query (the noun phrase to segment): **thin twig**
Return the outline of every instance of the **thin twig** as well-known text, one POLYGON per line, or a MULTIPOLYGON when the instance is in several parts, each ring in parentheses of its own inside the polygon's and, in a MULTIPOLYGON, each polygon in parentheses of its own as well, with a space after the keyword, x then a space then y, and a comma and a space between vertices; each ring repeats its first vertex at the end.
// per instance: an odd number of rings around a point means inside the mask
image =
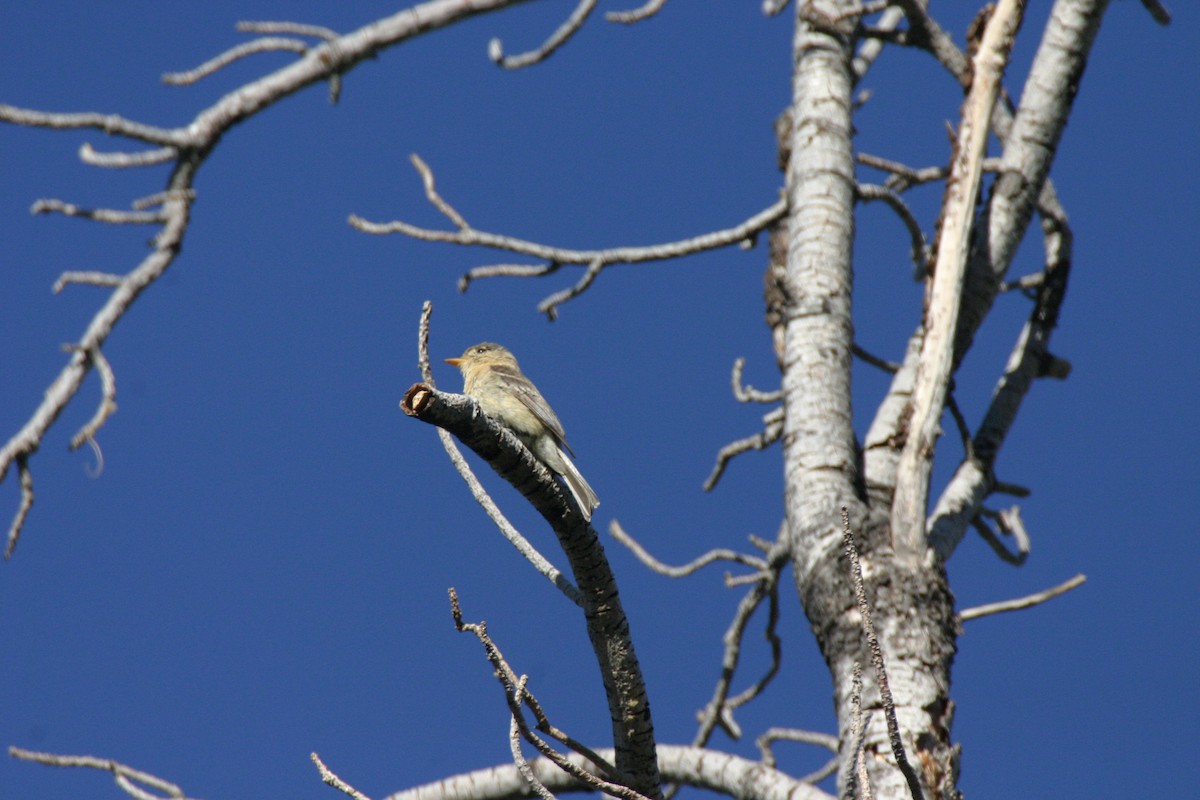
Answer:
POLYGON ((1163 26, 1169 25, 1171 21, 1171 13, 1157 0, 1141 0, 1142 4, 1151 15, 1155 22, 1163 26))
POLYGON ((15 460, 17 464, 21 497, 17 511, 10 526, 6 539, 6 545, 4 553, 5 561, 10 558, 19 540, 21 531, 35 499, 32 474, 28 464, 28 454, 21 454, 16 456, 15 460))
POLYGON ((109 287, 120 286, 125 276, 95 271, 68 271, 61 274, 53 285, 52 290, 55 294, 61 293, 67 285, 76 284, 109 287))
POLYGON ((309 45, 305 42, 290 38, 274 37, 264 37, 231 48, 196 67, 186 71, 165 73, 160 77, 164 84, 180 86, 192 84, 243 58, 256 54, 267 52, 279 52, 283 51, 303 54, 308 51, 309 45))
POLYGON ((80 160, 89 165, 107 168, 120 169, 153 166, 167 163, 176 159, 179 154, 179 149, 175 147, 165 147, 133 152, 114 151, 102 152, 95 150, 90 143, 86 142, 80 146, 79 153, 80 160))
POLYGON ((791 548, 785 533, 782 529, 768 556, 767 567, 759 572, 758 579, 739 603, 733 618, 723 637, 724 646, 720 673, 711 698, 700 714, 700 725, 693 739, 693 746, 706 746, 715 728, 719 725, 734 739, 740 738, 741 732, 733 716, 735 710, 761 694, 779 672, 782 656, 782 643, 776 632, 779 614, 778 587, 780 573, 790 560, 791 548), (728 695, 740 661, 742 645, 749 621, 764 599, 768 600, 768 618, 764 633, 771 647, 771 662, 765 673, 753 684, 733 698, 728 695))
POLYGON ((69 217, 79 217, 111 224, 160 224, 164 222, 164 213, 160 211, 130 211, 102 208, 83 208, 61 200, 48 198, 36 201, 31 208, 31 213, 35 215, 57 213, 69 217))
POLYGON ((1086 576, 1081 573, 1064 582, 1048 589, 1018 598, 981 605, 965 609, 957 615, 958 620, 965 621, 1005 612, 1026 609, 1046 602, 1078 587, 1086 582, 1086 576))
POLYGON ((717 485, 729 463, 734 457, 751 450, 762 450, 778 441, 782 436, 784 424, 784 410, 778 407, 763 417, 764 430, 727 444, 719 450, 714 467, 702 485, 703 491, 712 491, 717 485))
POLYGON ((346 782, 333 772, 322 760, 316 752, 310 752, 310 758, 318 769, 320 775, 324 783, 337 789, 356 800, 370 800, 370 798, 346 782))
POLYGON ((70 450, 74 451, 87 441, 94 441, 94 436, 107 419, 117 410, 116 397, 116 384, 114 371, 100 349, 96 347, 86 353, 92 365, 96 370, 101 380, 101 401, 94 415, 77 433, 69 443, 70 450))
POLYGON ((550 734, 613 778, 618 776, 616 768, 597 753, 550 725, 540 704, 525 686, 525 676, 519 678, 488 633, 486 622, 465 623, 456 591, 452 587, 449 591, 452 614, 457 631, 473 633, 484 648, 485 654, 504 690, 506 700, 514 722, 523 737, 544 756, 589 787, 628 800, 648 800, 644 796, 627 786, 606 780, 583 769, 556 751, 530 730, 521 710, 523 705, 528 706, 539 721, 539 729, 550 734))
POLYGON ((186 133, 178 129, 165 129, 134 122, 117 115, 94 113, 58 113, 44 112, 0 104, 0 120, 22 125, 55 129, 95 129, 111 135, 117 135, 162 146, 178 146, 185 143, 186 133))
POLYGON ((898 766, 908 785, 913 800, 923 800, 923 793, 918 776, 908 760, 902 741, 881 647, 874 628, 871 609, 866 597, 864 582, 858 552, 851 532, 848 509, 842 506, 843 544, 850 564, 851 578, 862 621, 862 626, 878 683, 892 751, 898 766))
POLYGON ((467 246, 477 246, 517 253, 544 261, 544 265, 484 265, 468 271, 458 282, 461 291, 473 280, 501 275, 544 275, 556 272, 563 264, 586 265, 588 269, 577 285, 547 297, 539 305, 539 310, 553 317, 558 305, 582 293, 606 266, 624 263, 639 263, 671 259, 753 241, 759 233, 784 217, 787 210, 787 199, 783 198, 735 226, 676 241, 641 247, 627 246, 596 250, 577 250, 552 246, 474 229, 435 192, 430 193, 432 177, 422 173, 427 199, 455 224, 455 230, 438 230, 423 228, 398 220, 386 223, 371 222, 353 213, 348 219, 349 224, 362 232, 379 235, 398 233, 423 241, 451 243, 467 246))
POLYGON ((997 512, 981 509, 979 514, 970 522, 998 556, 1004 561, 1015 566, 1022 566, 1027 559, 1030 551, 1030 539, 1017 507, 1013 507, 1005 511, 997 512), (985 516, 997 519, 1002 534, 1014 536, 1016 552, 1011 552, 991 529, 984 518, 985 516))
POLYGON ((824 747, 832 751, 835 755, 820 768, 798 779, 802 783, 815 784, 837 771, 841 761, 838 752, 839 742, 837 736, 820 732, 791 728, 771 727, 754 741, 760 753, 762 762, 768 766, 775 767, 776 761, 772 746, 775 741, 792 741, 824 747))
POLYGON ((902 365, 900 363, 884 359, 874 355, 857 344, 852 345, 852 353, 861 360, 887 373, 894 374, 899 371, 902 365))
MULTIPOLYGON (((522 752, 520 746, 521 734, 520 714, 518 710, 510 715, 510 726, 509 737, 510 751, 515 765, 527 784, 535 794, 544 800, 556 800, 555 796, 539 781, 522 752)), ((526 694, 527 675, 521 675, 516 684, 512 689, 515 703, 519 706, 526 694)))
POLYGON ((965 458, 974 458, 974 449, 973 442, 969 426, 961 410, 953 393, 947 393, 946 400, 946 406, 954 421, 959 434, 964 450, 965 458))
POLYGON ((179 786, 149 773, 138 770, 116 761, 89 755, 65 755, 34 751, 10 746, 9 755, 19 760, 35 762, 49 766, 89 768, 112 773, 119 784, 130 794, 136 797, 143 797, 147 796, 134 782, 164 793, 172 798, 185 798, 185 793, 179 786))
POLYGON ((431 300, 425 300, 422 305, 422 311, 419 323, 418 334, 418 367, 424 382, 428 385, 436 388, 436 383, 432 371, 428 349, 430 330, 430 324, 433 307, 431 300))
POLYGON ((761 391, 750 385, 743 385, 742 381, 745 363, 745 357, 737 357, 733 365, 731 375, 731 382, 733 394, 738 401, 744 403, 754 402, 768 404, 778 402, 783 398, 783 390, 779 389, 767 392, 761 391))
POLYGON ((596 6, 596 0, 581 0, 573 12, 540 47, 515 56, 506 56, 503 51, 503 44, 499 38, 493 38, 489 43, 489 59, 506 69, 515 69, 541 62, 551 55, 571 38, 582 26, 596 6))
POLYGON ((852 687, 850 700, 852 707, 851 740, 853 744, 853 768, 851 772, 853 779, 850 795, 858 800, 870 800, 873 796, 865 755, 865 739, 867 727, 867 721, 862 708, 862 696, 863 686, 861 663, 855 661, 853 667, 852 687))
POLYGON ((605 16, 606 21, 618 23, 630 24, 638 22, 658 13, 665 4, 666 0, 649 0, 640 7, 626 11, 615 11, 607 12, 605 16))
POLYGON ((461 230, 465 231, 470 230, 470 226, 456 209, 451 206, 436 190, 435 179, 431 169, 417 153, 411 153, 410 161, 421 177, 427 200, 446 216, 461 230))
POLYGON ((673 578, 678 578, 692 575, 700 569, 717 561, 728 561, 748 566, 758 571, 766 569, 768 565, 766 560, 729 549, 721 548, 711 550, 696 559, 681 566, 672 566, 665 564, 654 557, 614 519, 610 524, 609 531, 614 538, 629 549, 642 564, 658 574, 673 578))
POLYGON ((899 194, 885 185, 859 183, 856 187, 859 198, 866 201, 880 200, 886 203, 899 217, 910 234, 910 257, 914 265, 914 274, 921 280, 928 274, 930 252, 923 232, 917 219, 899 194))

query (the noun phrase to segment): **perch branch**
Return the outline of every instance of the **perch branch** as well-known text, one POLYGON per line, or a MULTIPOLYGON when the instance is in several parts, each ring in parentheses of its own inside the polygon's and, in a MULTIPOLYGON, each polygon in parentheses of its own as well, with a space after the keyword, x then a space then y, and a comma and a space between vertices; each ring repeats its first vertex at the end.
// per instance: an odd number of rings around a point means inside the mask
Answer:
MULTIPOLYGON (((561 571, 537 550, 535 546, 518 531, 506 517, 483 487, 450 434, 439 426, 438 431, 439 438, 451 462, 469 488, 473 496, 503 535, 534 568, 540 574, 548 580, 576 605, 582 606, 582 599, 578 590, 561 571)), ((427 385, 434 386, 428 351, 429 327, 432 311, 432 302, 424 301, 418 332, 418 366, 427 385)))

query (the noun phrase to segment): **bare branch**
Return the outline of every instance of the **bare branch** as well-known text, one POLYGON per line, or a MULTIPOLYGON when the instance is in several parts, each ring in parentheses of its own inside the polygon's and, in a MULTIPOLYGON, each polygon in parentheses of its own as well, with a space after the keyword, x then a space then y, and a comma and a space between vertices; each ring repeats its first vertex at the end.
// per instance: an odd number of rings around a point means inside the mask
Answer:
POLYGON ((1086 582, 1086 575, 1079 574, 1060 584, 1040 592, 1009 600, 991 603, 964 609, 957 616, 960 621, 965 621, 1005 612, 1024 609, 1039 605, 1076 588, 1086 582))
POLYGON ((946 397, 946 407, 954 420, 960 437, 966 458, 974 458, 974 453, 973 442, 971 436, 969 426, 953 394, 949 392, 946 397))
POLYGON ((693 741, 693 746, 702 746, 707 744, 715 728, 719 725, 735 739, 740 738, 740 732, 732 712, 760 695, 778 673, 782 656, 782 644, 776 632, 779 613, 778 588, 779 576, 790 560, 791 548, 784 528, 780 533, 767 556, 767 567, 760 571, 756 582, 739 603, 733 619, 723 637, 723 650, 721 670, 711 698, 699 715, 700 725, 693 741), (765 673, 753 684, 733 698, 728 696, 739 664, 743 639, 750 619, 764 599, 768 600, 768 618, 764 633, 771 647, 771 661, 765 673))
POLYGON ((1171 21, 1171 16, 1169 11, 1157 0, 1141 0, 1142 4, 1151 15, 1155 22, 1163 26, 1169 25, 1171 21))
POLYGON ((850 526, 848 508, 841 509, 844 550, 850 564, 851 578, 861 617, 863 631, 876 675, 887 725, 891 747, 899 769, 906 779, 913 800, 923 800, 923 794, 919 779, 905 753, 895 712, 895 708, 889 684, 882 652, 874 627, 871 609, 866 597, 862 570, 850 526))
POLYGON ((98 372, 101 382, 101 401, 94 415, 79 431, 72 439, 69 445, 71 450, 76 450, 86 441, 94 441, 95 434, 104 423, 117 409, 115 375, 109 363, 99 348, 94 348, 86 353, 92 365, 98 372))
POLYGON ((500 66, 509 69, 515 69, 541 62, 550 56, 579 30, 590 15, 596 4, 596 0, 580 0, 574 11, 563 23, 539 48, 514 56, 504 56, 502 41, 498 38, 493 38, 489 44, 489 58, 500 66))
POLYGON ((436 386, 435 380, 432 371, 428 349, 430 330, 430 324, 433 306, 431 301, 427 300, 423 302, 418 331, 418 367, 424 382, 431 386, 436 386))
POLYGON ((882 200, 898 215, 910 233, 910 256, 915 268, 914 275, 919 279, 924 279, 928 273, 930 252, 919 223, 907 205, 896 192, 883 185, 858 183, 856 188, 859 198, 867 201, 882 200))
POLYGON ((768 16, 775 16, 782 12, 787 6, 790 0, 763 0, 762 5, 763 13, 768 16))
MULTIPOLYGON (((318 81, 332 79, 388 46, 471 16, 514 5, 522 0, 428 0, 338 38, 325 29, 291 23, 253 23, 249 26, 328 39, 293 63, 225 95, 185 125, 170 130, 135 122, 114 114, 44 112, 0 104, 0 122, 56 129, 93 129, 159 146, 160 150, 137 153, 97 153, 85 144, 80 153, 88 162, 103 166, 135 166, 175 159, 161 199, 162 209, 151 213, 104 210, 86 211, 57 200, 45 201, 34 210, 55 212, 121 224, 155 223, 163 227, 152 241, 153 251, 120 280, 77 342, 79 349, 44 393, 44 399, 23 427, 0 450, 0 481, 14 462, 23 463, 41 445, 44 434, 75 395, 92 364, 85 354, 101 347, 115 325, 141 293, 164 273, 180 250, 188 226, 195 174, 227 131, 258 112, 318 81)), ((28 509, 25 494, 9 540, 10 554, 28 509)), ((106 278, 93 282, 109 284, 106 278)))
MULTIPOLYGON (((517 711, 510 716, 510 730, 509 739, 510 749, 515 765, 535 794, 543 800, 557 800, 554 796, 538 779, 522 753, 520 745, 521 734, 520 715, 517 711)), ((525 695, 527 676, 522 675, 513 690, 515 703, 519 704, 525 695)))
MULTIPOLYGON (((896 161, 866 153, 858 152, 856 156, 857 163, 890 173, 884 184, 886 188, 901 194, 914 186, 945 179, 949 174, 949 166, 938 165, 921 168, 914 168, 896 161)), ((998 172, 1002 163, 1000 158, 984 158, 981 163, 982 171, 986 173, 998 172)))
POLYGON ((893 374, 899 371, 902 365, 897 362, 887 360, 874 355, 857 344, 852 345, 852 351, 855 356, 866 363, 871 365, 885 372, 893 374))
POLYGON ((602 260, 596 260, 589 264, 583 275, 576 284, 552 294, 541 301, 538 305, 539 312, 546 313, 551 320, 557 319, 557 310, 558 306, 580 295, 592 285, 606 265, 602 260))
POLYGON ((447 217, 461 230, 470 230, 470 226, 461 215, 440 196, 435 187, 435 179, 431 170, 418 154, 414 153, 410 155, 410 161, 421 176, 427 199, 436 208, 447 217))
POLYGON ((179 786, 156 776, 133 768, 113 760, 87 755, 64 755, 27 750, 16 747, 9 747, 9 755, 19 760, 28 761, 56 767, 77 767, 95 769, 112 773, 117 783, 126 793, 139 800, 155 800, 158 796, 148 793, 137 784, 163 793, 172 798, 186 798, 185 794, 179 786))
POLYGON ((97 113, 50 113, 0 104, 0 121, 29 126, 57 129, 96 129, 111 135, 118 135, 166 147, 182 147, 187 143, 186 136, 178 129, 165 129, 134 122, 115 115, 108 115, 97 113))
MULTIPOLYGON (((760 762, 712 749, 662 745, 659 749, 661 769, 665 780, 745 800, 835 800, 832 796, 815 787, 802 783, 793 777, 766 766, 760 762)), ((389 796, 386 800, 429 800, 437 797, 479 798, 479 786, 487 785, 489 796, 512 798, 523 796, 528 792, 524 779, 511 763, 455 775, 437 782, 407 789, 389 796)), ((582 788, 578 782, 548 759, 540 758, 529 762, 539 780, 551 791, 566 792, 582 788)), ((568 761, 590 770, 594 766, 581 756, 569 754, 568 761)), ((611 748, 598 750, 597 754, 611 761, 615 752, 611 748)))
POLYGON ((311 752, 310 758, 318 769, 320 775, 324 783, 337 789, 355 800, 370 800, 369 797, 344 781, 337 775, 324 763, 316 752, 311 752))
MULTIPOLYGON (((449 591, 452 614, 457 631, 473 633, 481 644, 498 680, 502 686, 514 725, 525 739, 561 769, 591 788, 628 800, 648 800, 644 796, 628 786, 601 778, 565 758, 529 729, 522 712, 522 705, 528 705, 538 720, 540 729, 550 734, 599 767, 602 772, 615 780, 619 774, 615 767, 597 754, 550 724, 539 702, 526 688, 527 676, 518 676, 488 633, 486 623, 465 623, 456 591, 452 587, 449 591)), ((519 769, 523 760, 517 746, 512 753, 519 769)), ((532 774, 522 768, 522 775, 532 774)))
POLYGON ((787 210, 787 198, 782 198, 767 208, 735 226, 672 242, 641 247, 620 247, 597 250, 577 250, 552 246, 474 229, 435 192, 431 194, 432 175, 427 181, 422 171, 428 197, 435 206, 454 221, 457 230, 438 230, 423 228, 398 220, 386 223, 372 222, 352 213, 348 220, 350 225, 363 232, 378 235, 398 233, 424 241, 451 243, 467 246, 478 246, 517 253, 545 261, 546 265, 491 265, 472 269, 459 282, 460 291, 475 279, 500 275, 545 275, 557 271, 563 264, 588 265, 588 270, 578 284, 548 297, 538 307, 545 313, 553 315, 559 304, 578 295, 588 287, 603 268, 615 264, 665 260, 752 241, 756 235, 784 217, 787 210))
POLYGON ((91 285, 105 287, 118 287, 124 279, 124 276, 94 271, 68 271, 61 274, 52 287, 52 291, 57 295, 68 285, 74 284, 91 285))
POLYGON ((287 34, 295 36, 304 36, 329 41, 339 39, 339 34, 332 29, 323 26, 289 21, 239 21, 235 27, 240 32, 267 34, 287 34))
POLYGON ((657 14, 665 4, 666 0, 648 0, 640 7, 626 11, 617 11, 607 12, 605 16, 606 21, 618 23, 630 24, 638 22, 657 14))
POLYGON ((1039 272, 1023 276, 1013 281, 1002 281, 997 290, 1002 293, 1014 291, 1022 291, 1033 290, 1041 287, 1045 280, 1045 272, 1039 272))
POLYGON ((94 166, 118 169, 131 168, 160 165, 171 161, 178 157, 180 151, 174 147, 163 147, 150 150, 134 152, 100 152, 95 150, 90 143, 85 143, 80 147, 79 156, 84 163, 94 166))
POLYGON ((861 17, 883 12, 893 4, 893 0, 870 0, 872 1, 848 7, 831 15, 829 20, 837 22, 854 17, 861 17))
POLYGON ((777 763, 771 746, 777 741, 793 741, 825 747, 834 753, 833 757, 817 770, 798 778, 803 783, 815 784, 836 772, 841 762, 838 752, 839 743, 837 737, 826 733, 790 728, 772 727, 758 737, 755 743, 760 752, 763 763, 773 767, 777 763))
MULTIPOLYGON (((859 45, 852 63, 853 70, 856 82, 861 81, 872 65, 882 52, 884 43, 877 38, 868 38, 859 45)), ((882 33, 893 32, 904 18, 902 10, 892 5, 872 28, 875 32, 882 33)))
POLYGON ((862 709, 862 694, 863 686, 861 665, 856 661, 853 666, 853 674, 851 694, 852 715, 851 738, 853 745, 853 769, 850 774, 854 777, 850 792, 851 796, 864 800, 871 800, 873 795, 866 763, 865 745, 866 719, 862 709))
POLYGON ((891 527, 898 556, 909 561, 918 558, 926 543, 925 517, 937 430, 954 361, 954 346, 970 245, 973 214, 981 180, 981 162, 986 147, 991 112, 999 92, 1001 78, 1024 7, 1021 0, 1000 0, 989 20, 973 62, 974 75, 966 101, 947 188, 925 323, 925 333, 912 396, 912 413, 908 436, 901 453, 891 514, 891 527))
POLYGON ((723 548, 711 550, 698 558, 684 565, 676 567, 664 564, 648 552, 639 542, 626 532, 616 519, 610 523, 609 531, 612 536, 631 551, 644 566, 659 574, 672 578, 678 578, 692 575, 700 569, 717 561, 727 561, 748 566, 758 571, 768 569, 766 560, 723 548))
POLYGON ((731 383, 734 396, 739 402, 746 403, 752 402, 759 403, 775 403, 782 400, 783 394, 781 389, 765 392, 758 390, 752 386, 747 385, 743 386, 742 380, 745 363, 744 357, 738 357, 733 364, 731 379, 731 383))
MULTIPOLYGON (((1046 264, 1030 316, 1017 339, 992 395, 992 400, 964 459, 940 495, 928 522, 930 544, 945 558, 949 557, 965 534, 967 525, 976 519, 987 496, 997 490, 1020 496, 1029 491, 1007 484, 997 485, 993 472, 995 461, 1022 404, 1036 379, 1044 374, 1047 363, 1055 363, 1047 350, 1066 291, 1072 257, 1073 236, 1064 218, 1044 216, 1042 224, 1046 251, 1046 264)), ((1012 563, 1023 563, 1023 555, 1010 555, 985 526, 976 525, 984 538, 1003 559, 1012 563)))
POLYGON ((110 224, 162 224, 165 220, 164 211, 127 211, 112 209, 87 209, 56 199, 40 199, 31 206, 31 213, 35 215, 57 213, 69 217, 80 217, 110 224))
POLYGON ((459 278, 456 289, 462 293, 466 292, 471 282, 477 279, 497 277, 540 277, 556 272, 561 268, 561 264, 553 263, 536 265, 518 264, 494 264, 473 268, 459 278))
POLYGON ((4 553, 5 561, 10 558, 19 540, 22 528, 35 499, 33 484, 32 473, 28 465, 28 454, 24 453, 16 456, 21 494, 21 499, 16 513, 10 526, 6 539, 6 545, 4 553))
POLYGON ((780 440, 784 425, 784 412, 782 408, 773 410, 762 418, 766 429, 760 432, 735 441, 721 448, 719 452, 713 469, 702 485, 703 491, 712 491, 718 483, 729 463, 734 457, 751 450, 762 450, 780 440))
POLYGON ((263 37, 231 48, 198 66, 188 71, 166 73, 161 76, 161 80, 168 85, 187 85, 192 84, 247 56, 267 52, 279 52, 283 51, 304 54, 310 48, 307 43, 296 39, 277 37, 263 37))
POLYGON ((971 520, 972 524, 997 555, 1004 561, 1015 566, 1024 565, 1030 551, 1030 542, 1028 534, 1020 517, 1018 508, 1014 506, 1005 512, 994 512, 980 508, 980 514, 971 520), (1002 534, 1014 536, 1016 547, 1016 553, 1010 552, 1001 540, 996 536, 983 518, 985 516, 996 518, 1002 534))

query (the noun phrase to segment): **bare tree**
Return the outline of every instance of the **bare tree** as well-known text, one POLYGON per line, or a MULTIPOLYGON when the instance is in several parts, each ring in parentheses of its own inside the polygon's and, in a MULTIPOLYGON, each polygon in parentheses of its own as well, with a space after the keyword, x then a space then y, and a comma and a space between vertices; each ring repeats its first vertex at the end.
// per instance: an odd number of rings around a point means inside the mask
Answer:
MULTIPOLYGON (((762 391, 743 385, 741 361, 733 367, 732 385, 739 402, 766 404, 762 430, 723 449, 705 488, 716 488, 729 462, 743 452, 779 445, 785 473, 785 518, 774 541, 756 541, 756 552, 713 551, 682 567, 667 567, 615 523, 610 532, 654 571, 681 578, 712 562, 730 562, 749 570, 729 583, 747 587, 725 637, 721 675, 689 747, 656 743, 649 698, 617 590, 596 532, 552 477, 515 437, 477 411, 473 400, 436 389, 428 365, 429 306, 419 325, 424 376, 401 403, 405 413, 437 426, 451 458, 499 527, 570 601, 580 606, 603 679, 612 725, 612 749, 588 746, 558 728, 483 624, 467 621, 453 598, 455 626, 477 637, 503 688, 512 717, 513 767, 460 775, 392 797, 450 797, 467 790, 487 798, 590 788, 631 800, 662 797, 672 784, 700 786, 737 797, 828 796, 814 785, 836 770, 842 796, 958 797, 959 749, 952 738, 951 666, 962 621, 1041 602, 1082 583, 1082 576, 1033 597, 957 612, 944 567, 969 529, 977 530, 1005 561, 1023 562, 1029 541, 1017 508, 992 509, 996 497, 1027 492, 996 477, 994 464, 1024 398, 1039 378, 1065 378, 1071 367, 1049 348, 1071 265, 1072 229, 1048 175, 1107 4, 1105 0, 1056 0, 1039 41, 1024 87, 1006 87, 1003 76, 1025 12, 1023 0, 1002 0, 980 11, 962 51, 920 0, 795 2, 792 94, 776 128, 784 180, 781 195, 723 229, 655 245, 587 248, 557 246, 475 228, 436 187, 434 171, 417 156, 412 161, 430 204, 449 221, 443 229, 350 216, 350 224, 367 234, 392 234, 512 253, 520 262, 482 264, 461 277, 461 285, 498 276, 547 277, 574 265, 583 271, 572 285, 546 296, 538 308, 552 319, 564 303, 579 301, 611 265, 662 261, 769 238, 764 309, 782 376, 778 390, 762 391), (920 166, 854 148, 856 87, 890 47, 915 48, 934 60, 965 95, 942 165, 920 166), (791 566, 797 594, 830 671, 839 723, 836 735, 774 728, 760 736, 761 762, 722 753, 710 743, 717 728, 737 735, 736 710, 757 697, 779 672, 781 576, 791 566), (908 230, 907 253, 925 290, 920 320, 896 364, 868 353, 854 341, 853 277, 856 207, 879 200, 908 230), (999 296, 1018 291, 1028 299, 1028 320, 998 373, 990 405, 980 419, 968 419, 954 403, 954 377, 999 296), (569 564, 570 579, 523 538, 480 487, 447 432, 467 444, 524 494, 555 531, 569 564), (890 373, 891 385, 862 441, 851 427, 850 376, 854 357, 890 373), (732 691, 751 614, 766 603, 772 660, 768 671, 739 694, 732 691), (776 771, 770 744, 783 738, 814 743, 833 751, 827 768, 805 777, 776 771), (936 488, 930 477, 943 421, 950 417, 963 451, 952 479, 936 488), (1013 257, 1036 215, 1044 248, 1044 267, 1034 275, 1011 276, 1013 257), (906 191, 933 181, 946 187, 937 219, 922 219, 906 202, 906 191), (540 754, 530 761, 521 754, 522 739, 540 754)), ((514 0, 430 0, 347 34, 294 22, 241 22, 254 38, 189 71, 163 76, 168 83, 195 83, 257 53, 295 52, 295 62, 239 87, 176 128, 161 128, 114 114, 47 112, 1 105, 0 120, 22 126, 100 131, 132 143, 126 151, 81 150, 83 162, 108 169, 169 165, 167 184, 127 209, 81 208, 65 200, 40 200, 34 210, 154 229, 151 252, 125 273, 65 272, 54 287, 88 283, 109 290, 40 403, 0 452, 0 478, 14 470, 22 492, 4 551, 12 557, 23 529, 33 528, 35 453, 93 370, 100 376, 100 406, 70 442, 72 449, 90 443, 115 409, 116 376, 103 351, 114 326, 177 259, 191 223, 197 176, 231 129, 314 83, 327 83, 333 100, 357 67, 380 51, 474 16, 516 5, 514 0)), ((132 797, 153 790, 183 797, 175 785, 110 760, 14 751, 18 758, 108 770, 132 797)), ((490 55, 503 68, 521 68, 548 58, 590 20, 595 0, 582 0, 562 25, 535 50, 511 56, 494 40, 490 55)), ((665 2, 652 0, 640 8, 607 14, 610 22, 633 24, 656 14, 665 2)), ((324 780, 353 796, 363 796, 313 754, 324 780)), ((765 12, 779 15, 789 4, 766 0, 765 12)), ((1143 1, 1161 23, 1166 13, 1154 0, 1143 1)))

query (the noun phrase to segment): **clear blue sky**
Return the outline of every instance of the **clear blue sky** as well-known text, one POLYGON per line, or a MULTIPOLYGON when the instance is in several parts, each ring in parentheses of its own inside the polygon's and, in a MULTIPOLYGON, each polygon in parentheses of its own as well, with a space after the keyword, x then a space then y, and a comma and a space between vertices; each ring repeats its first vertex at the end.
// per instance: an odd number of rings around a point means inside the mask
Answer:
MULTIPOLYGON (((744 547, 747 534, 773 535, 782 512, 779 450, 739 458, 713 496, 699 490, 719 447, 756 429, 763 409, 738 406, 727 389, 730 363, 745 355, 748 381, 768 389, 778 380, 761 314, 764 249, 723 251, 674 263, 615 267, 549 324, 534 306, 579 274, 479 283, 460 296, 454 282, 466 268, 500 259, 486 252, 361 235, 344 224, 348 213, 441 226, 406 160, 415 151, 435 169, 441 191, 477 227, 570 247, 658 243, 733 224, 772 203, 779 187, 771 122, 789 98, 790 19, 765 19, 754 4, 674 2, 656 19, 630 29, 595 20, 549 62, 514 74, 494 68, 484 53, 492 35, 516 52, 541 42, 574 3, 537 3, 420 38, 352 71, 336 108, 318 86, 233 130, 199 174, 194 221, 179 260, 120 323, 105 351, 117 374, 119 411, 102 431, 104 474, 90 478, 93 456, 65 445, 99 399, 94 376, 32 460, 38 498, 14 561, 0 565, 0 744, 112 757, 167 778, 208 800, 333 797, 307 761, 310 750, 374 798, 453 773, 507 762, 507 710, 476 642, 452 630, 445 589, 457 586, 468 619, 483 619, 557 723, 585 741, 605 742, 608 718, 579 616, 500 539, 447 463, 432 429, 398 412, 400 394, 417 379, 414 338, 421 301, 434 300, 433 352, 446 357, 483 338, 510 345, 563 418, 581 468, 602 498, 597 527, 617 518, 661 558, 679 563, 715 546, 744 547)), ((1111 6, 1052 175, 1077 235, 1070 290, 1052 350, 1075 366, 1070 381, 1038 384, 998 462, 1001 478, 1034 488, 1022 507, 1034 550, 1020 570, 999 562, 978 538, 967 538, 949 567, 960 608, 1029 593, 1085 572, 1087 586, 1040 609, 968 623, 954 668, 955 736, 964 748, 962 787, 970 798, 1185 795, 1198 713, 1196 529, 1200 163, 1195 7, 1175 2, 1176 24, 1160 29, 1134 0, 1111 6)), ((348 30, 395 10, 396 3, 274 2, 10 3, 0 15, 0 102, 51 110, 116 112, 160 126, 183 124, 217 97, 290 58, 260 55, 192 88, 163 87, 159 74, 192 67, 242 39, 237 19, 293 19, 348 30)), ((112 173, 80 164, 79 145, 121 146, 99 135, 0 128, 0 437, 7 439, 28 417, 104 295, 92 286, 49 292, 64 269, 130 270, 150 231, 27 214, 37 197, 120 207, 162 188, 162 169, 112 173)), ((659 740, 686 743, 718 672, 719 640, 740 594, 722 588, 719 568, 682 582, 651 575, 606 537, 648 680, 659 740)), ((861 149, 921 166, 945 161, 944 121, 954 119, 960 96, 924 55, 897 52, 865 81, 875 95, 857 118, 861 149)), ((896 359, 920 309, 902 227, 881 208, 863 210, 856 252, 856 332, 866 348, 896 359)), ((752 738, 770 724, 833 730, 830 682, 790 585, 784 592, 785 675, 741 720, 747 740, 713 745, 753 756, 752 738)), ((985 328, 958 385, 965 413, 977 421, 1027 306, 1011 296, 985 328)), ((0 797, 122 797, 104 776, 0 760, 0 797)), ((505 483, 481 471, 510 517, 557 562, 553 537, 505 483)), ((866 367, 855 372, 856 420, 861 433, 885 384, 866 367)), ((1032 2, 1009 88, 1017 92, 1048 4, 1032 2)), ((780 765, 799 774, 823 762, 824 752, 781 746, 780 765)), ((751 635, 742 687, 765 662, 758 634, 751 635)), ((15 474, 0 487, 0 520, 17 509, 15 474)), ((940 189, 913 194, 928 232, 940 189)), ((1016 272, 1035 270, 1041 244, 1028 241, 1016 272)), ((959 452, 946 440, 937 473, 943 481, 959 452)), ((438 380, 457 391, 458 374, 442 366, 438 380)), ((946 19, 960 41, 966 16, 946 19)))

